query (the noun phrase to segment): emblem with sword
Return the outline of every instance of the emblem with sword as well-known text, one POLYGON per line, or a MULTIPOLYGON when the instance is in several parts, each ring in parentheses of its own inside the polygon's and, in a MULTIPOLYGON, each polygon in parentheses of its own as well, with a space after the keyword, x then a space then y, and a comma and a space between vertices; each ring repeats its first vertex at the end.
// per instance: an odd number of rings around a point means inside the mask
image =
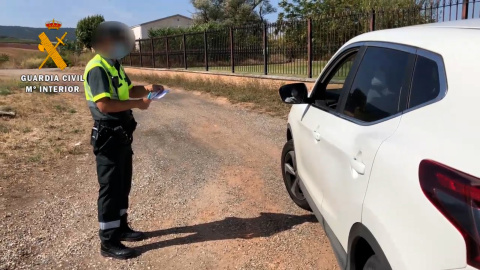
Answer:
POLYGON ((46 58, 42 63, 39 68, 40 69, 41 69, 48 59, 51 57, 54 62, 58 68, 62 70, 67 66, 66 64, 56 49, 57 48, 59 44, 65 45, 63 42, 63 40, 67 34, 67 32, 60 38, 56 37, 58 42, 54 47, 53 45, 47 36, 43 31, 39 36, 40 40, 41 40, 41 44, 38 45, 38 49, 42 52, 46 50, 48 54, 46 58))

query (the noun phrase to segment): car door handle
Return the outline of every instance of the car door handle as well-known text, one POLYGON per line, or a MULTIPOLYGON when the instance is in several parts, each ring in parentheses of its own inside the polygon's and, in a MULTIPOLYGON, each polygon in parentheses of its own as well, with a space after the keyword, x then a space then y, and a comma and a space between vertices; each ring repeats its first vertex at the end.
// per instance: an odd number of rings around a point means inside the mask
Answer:
POLYGON ((313 131, 314 137, 316 141, 320 141, 321 139, 320 133, 317 132, 319 131, 313 131))
POLYGON ((357 159, 358 158, 352 158, 350 164, 351 162, 351 166, 358 174, 363 175, 364 175, 365 171, 365 164, 357 159))

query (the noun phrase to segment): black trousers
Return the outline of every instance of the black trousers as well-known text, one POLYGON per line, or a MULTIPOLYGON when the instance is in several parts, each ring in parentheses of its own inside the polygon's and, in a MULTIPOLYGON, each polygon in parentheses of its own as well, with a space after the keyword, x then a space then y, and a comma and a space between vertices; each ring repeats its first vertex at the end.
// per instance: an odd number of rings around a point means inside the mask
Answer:
POLYGON ((98 220, 100 224, 99 234, 101 241, 118 241, 121 218, 127 211, 129 204, 129 196, 132 180, 132 157, 133 153, 131 143, 116 135, 104 131, 102 127, 98 127, 100 135, 96 143, 92 143, 94 147, 94 153, 96 157, 97 173, 99 186, 98 207, 98 220))

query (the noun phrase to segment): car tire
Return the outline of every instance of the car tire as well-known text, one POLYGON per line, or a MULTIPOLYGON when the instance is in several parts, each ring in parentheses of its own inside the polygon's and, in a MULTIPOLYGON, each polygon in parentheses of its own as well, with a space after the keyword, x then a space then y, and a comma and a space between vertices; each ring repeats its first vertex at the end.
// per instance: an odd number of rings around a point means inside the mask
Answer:
POLYGON ((281 162, 282 175, 284 182, 285 186, 290 197, 296 205, 297 204, 300 208, 310 211, 312 211, 305 197, 304 196, 299 184, 300 179, 297 176, 295 153, 294 147, 293 140, 290 140, 284 145, 282 153, 281 162))
POLYGON ((384 267, 379 257, 375 255, 372 255, 366 262, 363 268, 363 270, 379 270, 388 269, 389 267, 384 267))

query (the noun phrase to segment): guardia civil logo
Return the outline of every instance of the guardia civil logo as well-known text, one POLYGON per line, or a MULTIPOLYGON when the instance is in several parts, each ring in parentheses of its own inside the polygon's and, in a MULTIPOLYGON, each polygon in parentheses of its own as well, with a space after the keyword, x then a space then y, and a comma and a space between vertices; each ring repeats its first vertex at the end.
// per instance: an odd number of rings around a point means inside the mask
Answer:
MULTIPOLYGON (((82 74, 24 74, 20 78, 21 81, 26 83, 25 88, 25 92, 30 93, 36 92, 43 93, 80 93, 80 88, 79 83, 84 82, 82 74)), ((52 43, 44 31, 39 35, 40 43, 38 46, 39 51, 46 53, 46 57, 39 67, 40 70, 44 66, 48 59, 52 59, 55 64, 63 72, 67 65, 57 50, 58 46, 65 45, 63 41, 68 33, 66 31, 60 38, 56 36, 56 42, 52 43)), ((60 29, 62 25, 60 21, 53 19, 51 21, 47 21, 45 25, 48 29, 48 31, 52 30, 56 31, 60 29)))
MULTIPOLYGON (((60 44, 65 45, 62 40, 66 37, 67 33, 66 31, 61 38, 56 37, 57 41, 56 45, 54 46, 45 33, 46 32, 42 32, 39 36, 41 42, 38 46, 38 49, 43 52, 46 52, 48 55, 39 67, 40 70, 49 58, 51 58, 59 69, 63 70, 67 66, 65 62, 61 56, 56 49, 60 44)), ((59 21, 57 21, 53 20, 46 22, 45 25, 49 30, 59 30, 63 24, 59 21)))

